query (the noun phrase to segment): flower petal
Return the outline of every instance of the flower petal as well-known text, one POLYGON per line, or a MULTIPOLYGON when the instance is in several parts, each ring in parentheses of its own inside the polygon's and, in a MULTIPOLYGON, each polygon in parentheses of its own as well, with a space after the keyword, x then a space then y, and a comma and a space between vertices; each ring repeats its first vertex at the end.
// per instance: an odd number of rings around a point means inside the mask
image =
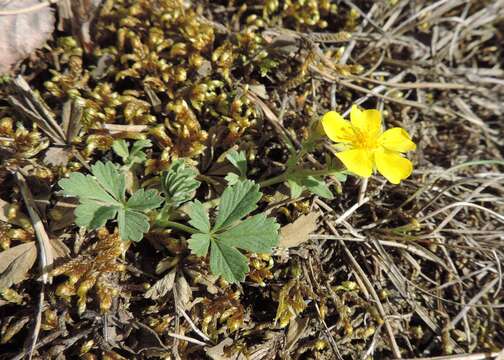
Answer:
POLYGON ((388 181, 394 184, 399 184, 401 180, 406 179, 412 173, 413 167, 412 163, 407 159, 401 156, 400 153, 386 150, 380 150, 375 152, 375 162, 378 172, 382 174, 388 181))
POLYGON ((338 113, 334 111, 328 111, 322 118, 321 122, 325 132, 330 139, 335 142, 345 143, 349 143, 353 140, 354 134, 350 122, 346 120, 338 113))
POLYGON ((392 151, 403 152, 411 151, 416 149, 416 145, 411 139, 407 132, 404 129, 397 127, 388 130, 383 133, 378 140, 379 144, 388 150, 392 151))
POLYGON ((352 150, 347 150, 337 153, 336 155, 343 163, 347 169, 349 171, 359 176, 363 177, 367 177, 371 176, 373 169, 373 161, 372 154, 370 151, 363 149, 350 149, 352 150))
POLYGON ((356 105, 352 105, 350 116, 352 126, 357 129, 368 137, 377 137, 381 132, 381 111, 374 109, 362 110, 356 105))

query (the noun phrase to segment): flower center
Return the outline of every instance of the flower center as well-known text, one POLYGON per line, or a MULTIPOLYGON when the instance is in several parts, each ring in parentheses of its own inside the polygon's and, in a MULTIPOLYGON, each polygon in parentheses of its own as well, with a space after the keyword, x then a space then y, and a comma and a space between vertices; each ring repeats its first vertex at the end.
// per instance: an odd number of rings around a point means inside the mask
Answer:
POLYGON ((372 150, 378 148, 378 141, 377 137, 375 137, 360 131, 358 129, 354 129, 354 135, 355 133, 353 144, 355 148, 365 149, 372 150))

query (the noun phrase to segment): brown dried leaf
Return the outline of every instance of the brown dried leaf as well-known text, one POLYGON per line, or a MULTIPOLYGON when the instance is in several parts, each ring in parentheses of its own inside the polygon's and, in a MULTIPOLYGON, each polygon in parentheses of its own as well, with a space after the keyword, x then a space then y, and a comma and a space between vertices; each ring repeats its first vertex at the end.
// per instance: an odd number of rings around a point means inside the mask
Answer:
POLYGON ((28 272, 33 266, 37 257, 37 251, 35 242, 29 242, 8 249, 4 251, 0 252, 0 289, 4 288, 8 288, 12 285, 20 282, 24 280, 28 272))
POLYGON ((67 165, 72 155, 71 150, 59 147, 49 147, 45 154, 44 153, 43 160, 44 164, 55 166, 62 166, 67 165))
POLYGON ((292 223, 282 227, 280 231, 280 239, 277 247, 289 248, 298 246, 305 241, 309 240, 309 234, 313 233, 316 230, 317 226, 318 213, 309 213, 311 214, 301 216, 292 223))
POLYGON ((29 12, 22 12, 22 10, 41 5, 40 1, 36 0, 0 0, 0 8, 4 12, 14 12, 19 9, 18 14, 0 16, 0 74, 7 73, 18 61, 22 60, 28 56, 35 50, 43 46, 45 42, 49 39, 54 29, 55 18, 50 6, 45 6, 29 12))
POLYGON ((288 352, 292 350, 294 346, 305 333, 307 329, 309 322, 309 318, 305 317, 306 318, 301 318, 291 319, 289 326, 288 332, 287 332, 285 349, 288 352))
POLYGON ((227 356, 224 351, 224 348, 232 345, 234 340, 230 338, 226 338, 218 344, 212 347, 206 348, 206 355, 212 359, 215 360, 237 360, 237 356, 236 355, 232 356, 227 356))
POLYGON ((190 310, 191 306, 190 302, 192 295, 192 291, 185 277, 181 275, 177 278, 175 286, 176 298, 175 296, 177 308, 178 307, 185 311, 190 310))
POLYGON ((70 250, 67 246, 61 239, 57 238, 51 238, 50 241, 52 248, 54 259, 62 258, 66 257, 70 255, 70 250))
POLYGON ((155 300, 164 296, 170 291, 172 290, 175 282, 176 269, 175 268, 159 280, 144 294, 145 298, 149 298, 155 300))

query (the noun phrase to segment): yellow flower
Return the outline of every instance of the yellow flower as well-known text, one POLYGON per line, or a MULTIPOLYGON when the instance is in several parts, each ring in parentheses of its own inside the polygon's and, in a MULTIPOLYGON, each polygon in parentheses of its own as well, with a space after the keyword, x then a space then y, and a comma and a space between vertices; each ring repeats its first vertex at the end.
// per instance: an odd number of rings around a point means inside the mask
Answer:
POLYGON ((343 144, 345 150, 340 152, 336 155, 343 163, 349 171, 363 177, 370 177, 375 169, 393 184, 399 184, 401 180, 406 179, 412 172, 413 164, 401 154, 416 149, 416 145, 411 140, 407 132, 401 128, 397 127, 382 132, 381 121, 381 112, 375 109, 363 110, 353 104, 350 115, 350 121, 345 120, 340 114, 334 111, 330 111, 324 115, 321 121, 325 132, 332 141, 343 144))

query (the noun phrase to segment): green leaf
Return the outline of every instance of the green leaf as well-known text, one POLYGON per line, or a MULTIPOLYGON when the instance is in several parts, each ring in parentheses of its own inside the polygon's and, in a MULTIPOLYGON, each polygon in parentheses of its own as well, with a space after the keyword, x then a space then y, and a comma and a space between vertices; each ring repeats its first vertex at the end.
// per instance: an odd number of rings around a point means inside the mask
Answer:
POLYGON ((200 201, 196 200, 191 204, 189 211, 190 220, 189 224, 195 228, 203 233, 209 233, 211 227, 208 214, 200 201))
POLYGON ((343 172, 336 172, 330 175, 333 176, 338 180, 338 181, 343 183, 346 182, 347 178, 347 174, 343 172))
POLYGON ((171 204, 176 207, 192 199, 196 190, 200 186, 200 182, 195 178, 198 174, 196 170, 187 166, 183 160, 180 159, 173 162, 168 170, 161 175, 161 183, 162 191, 165 195, 167 199, 167 203, 171 204))
POLYGON ((114 219, 117 213, 117 207, 109 206, 103 206, 98 203, 91 200, 85 200, 76 208, 75 212, 76 220, 76 224, 81 227, 85 227, 91 229, 96 229, 105 225, 106 221, 109 220, 114 219))
POLYGON ((211 227, 208 212, 203 205, 197 200, 192 203, 189 212, 190 219, 189 224, 201 232, 192 235, 188 242, 189 247, 193 253, 199 256, 206 256, 210 248, 210 268, 213 273, 222 277, 227 281, 231 283, 243 281, 248 270, 248 260, 238 249, 254 252, 269 253, 277 243, 279 236, 279 226, 273 218, 267 218, 266 214, 259 214, 239 222, 242 218, 246 216, 257 207, 257 203, 262 195, 257 184, 249 180, 239 180, 236 184, 227 188, 222 195, 215 224, 211 227))
POLYGON ((126 205, 129 209, 140 211, 144 211, 154 209, 160 206, 164 199, 160 196, 156 190, 152 189, 146 191, 143 189, 139 189, 133 194, 127 202, 126 205))
POLYGON ((291 198, 294 199, 298 198, 302 193, 304 189, 304 187, 297 182, 298 181, 292 179, 288 179, 287 182, 290 189, 291 194, 291 198))
POLYGON ((209 246, 211 241, 211 236, 207 233, 197 233, 192 235, 190 239, 188 241, 188 245, 189 247, 195 255, 203 257, 207 255, 209 246))
POLYGON ((227 160, 236 168, 238 169, 242 178, 245 178, 247 173, 247 162, 246 155, 244 151, 239 152, 233 149, 226 155, 227 160))
POLYGON ((117 200, 124 203, 125 197, 125 192, 126 188, 125 183, 125 178, 116 168, 112 162, 108 162, 105 164, 99 161, 90 167, 93 174, 96 178, 99 184, 117 200))
POLYGON ((164 199, 159 196, 156 190, 147 190, 141 189, 137 191, 126 201, 125 194, 125 179, 124 174, 119 172, 114 164, 110 162, 104 163, 98 162, 91 167, 92 175, 85 175, 78 173, 71 173, 69 178, 60 180, 59 184, 65 195, 78 197, 80 202, 75 211, 76 225, 90 229, 96 229, 105 225, 108 220, 113 220, 117 217, 120 235, 123 240, 129 240, 138 241, 142 239, 143 235, 149 228, 149 219, 143 212, 159 207, 164 199))
POLYGON ((215 235, 222 245, 223 244, 227 246, 234 247, 244 250, 257 253, 269 253, 272 251, 272 247, 278 243, 278 236, 279 226, 274 219, 265 217, 267 216, 263 213, 249 218, 230 229, 222 233, 215 235))
POLYGON ((294 173, 289 175, 287 182, 291 191, 291 197, 296 198, 300 196, 302 192, 306 189, 312 193, 317 195, 323 198, 332 199, 333 195, 329 188, 325 182, 322 178, 316 177, 309 175, 307 176, 301 172, 299 173, 294 173))
POLYGON ((144 214, 140 212, 123 208, 118 211, 118 225, 120 234, 123 239, 131 240, 137 242, 142 240, 143 236, 149 229, 149 218, 144 214))
POLYGON ((212 273, 220 275, 227 281, 231 283, 235 283, 243 281, 247 272, 249 271, 248 262, 247 258, 236 249, 220 243, 216 241, 211 242, 210 263, 210 268, 212 273))
POLYGON ((214 231, 216 231, 223 227, 228 226, 245 216, 257 208, 257 203, 260 199, 262 195, 259 189, 259 185, 249 180, 241 181, 230 187, 226 188, 221 197, 219 206, 219 210, 214 227, 214 231))
POLYGON ((240 180, 240 176, 234 173, 228 173, 225 177, 224 179, 228 182, 227 183, 229 186, 234 185, 240 180))
POLYGON ((116 200, 101 187, 93 177, 84 175, 80 173, 71 173, 68 179, 63 179, 58 182, 59 186, 63 189, 63 193, 68 196, 72 196, 81 198, 85 198, 106 204, 120 204, 116 200))
POLYGON ((143 163, 147 158, 146 154, 142 150, 148 148, 152 147, 152 142, 149 140, 141 139, 143 140, 138 140, 132 145, 128 159, 128 165, 132 165, 136 163, 143 163))
POLYGON ((130 154, 132 155, 130 156, 134 156, 139 154, 141 150, 152 147, 152 143, 151 140, 147 139, 140 139, 142 140, 138 140, 133 143, 130 154))
POLYGON ((116 154, 122 158, 124 164, 128 167, 130 167, 138 163, 143 163, 147 158, 146 154, 143 151, 143 149, 148 148, 152 146, 152 142, 149 140, 144 140, 144 139, 136 141, 132 146, 130 151, 128 148, 128 144, 125 140, 122 139, 114 141, 112 148, 116 154))
POLYGON ((112 145, 112 148, 115 153, 122 158, 123 162, 126 162, 129 156, 129 151, 127 142, 123 139, 118 139, 120 140, 115 140, 112 145))
POLYGON ((323 198, 329 199, 333 199, 333 195, 326 183, 321 179, 313 177, 314 176, 309 176, 304 179, 303 179, 302 183, 308 190, 317 195, 323 198))

